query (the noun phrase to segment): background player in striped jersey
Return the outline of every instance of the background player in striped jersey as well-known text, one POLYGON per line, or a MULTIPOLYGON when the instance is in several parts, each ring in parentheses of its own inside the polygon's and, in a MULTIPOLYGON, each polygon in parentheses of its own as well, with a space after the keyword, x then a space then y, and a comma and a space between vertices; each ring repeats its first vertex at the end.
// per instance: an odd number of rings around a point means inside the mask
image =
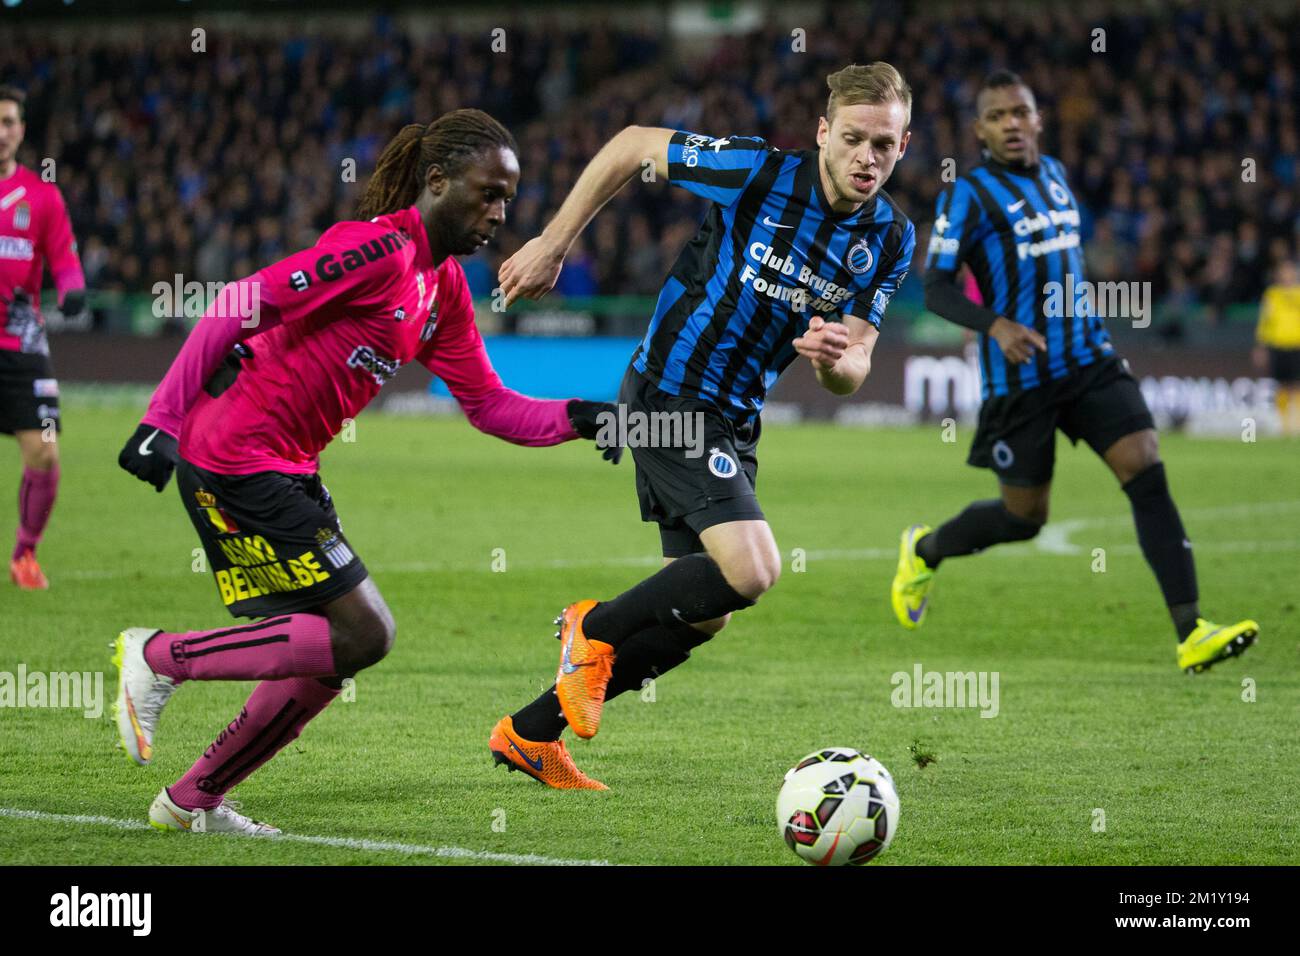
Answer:
POLYGON ((446 383, 475 428, 521 445, 544 446, 595 434, 594 416, 609 403, 532 400, 505 387, 492 368, 476 326, 466 277, 454 255, 468 255, 490 241, 516 192, 519 170, 514 137, 494 119, 478 110, 456 110, 429 124, 408 125, 386 146, 363 197, 358 221, 337 223, 314 245, 225 288, 190 335, 120 457, 121 466, 162 491, 175 464, 182 500, 206 550, 223 603, 234 616, 261 618, 252 624, 185 633, 133 627, 117 637, 115 661, 120 670, 117 721, 122 744, 135 763, 150 763, 159 713, 177 686, 188 680, 260 680, 244 708, 182 778, 156 796, 148 816, 155 828, 271 835, 279 831, 236 813, 224 795, 294 739, 338 694, 342 679, 379 662, 392 649, 394 618, 363 564, 342 534, 334 505, 318 474, 318 455, 348 419, 357 416, 402 364, 418 360, 446 383), (227 359, 237 342, 243 356, 227 359))
POLYGON ((620 398, 632 412, 702 416, 707 453, 692 458, 684 448, 632 447, 642 518, 659 523, 665 568, 611 601, 577 601, 560 615, 561 660, 555 687, 495 726, 489 739, 494 758, 558 788, 604 788, 574 770, 559 740, 566 723, 585 739, 597 733, 604 701, 671 669, 725 626, 732 612, 750 606, 778 580, 781 556, 754 492, 761 413, 766 392, 797 355, 808 357, 822 386, 837 394, 850 394, 864 382, 886 304, 908 271, 914 248, 914 228, 882 188, 907 146, 912 93, 896 69, 885 63, 847 67, 827 78, 831 93, 815 137, 819 149, 782 152, 758 139, 629 126, 605 145, 582 174, 551 224, 501 267, 500 280, 508 299, 540 297, 553 287, 569 247, 598 210, 651 160, 658 175, 712 202, 696 237, 684 248, 663 286, 649 328, 626 373, 620 398))
POLYGON ((981 333, 980 358, 983 403, 968 463, 992 469, 1000 481, 1001 498, 976 502, 937 529, 915 524, 904 531, 891 597, 898 622, 910 629, 920 626, 927 610, 934 572, 944 558, 972 554, 997 543, 1034 538, 1047 519, 1057 428, 1075 442, 1082 438, 1108 464, 1130 499, 1140 546, 1160 585, 1176 630, 1178 666, 1198 672, 1247 648, 1257 637, 1258 625, 1249 619, 1224 628, 1200 618, 1193 556, 1159 458, 1153 419, 1125 361, 1118 357, 1086 291, 1077 206, 1059 160, 1039 154, 1040 117, 1032 93, 1016 75, 1005 71, 990 75, 977 95, 975 131, 985 148, 987 161, 957 179, 938 199, 925 276, 927 307, 949 320, 981 333), (977 280, 984 307, 969 301, 955 282, 960 264, 968 264, 977 280), (1061 302, 1062 288, 1082 291, 1074 301, 1061 302))
POLYGON ((16 155, 24 137, 24 92, 10 86, 0 86, 0 432, 15 435, 24 464, 19 494, 19 516, 15 547, 11 556, 11 580, 21 588, 31 590, 49 587, 35 554, 56 498, 60 474, 56 433, 61 429, 58 386, 51 363, 40 303, 43 264, 47 262, 65 315, 77 315, 85 308, 84 278, 66 208, 58 187, 17 162, 16 155))

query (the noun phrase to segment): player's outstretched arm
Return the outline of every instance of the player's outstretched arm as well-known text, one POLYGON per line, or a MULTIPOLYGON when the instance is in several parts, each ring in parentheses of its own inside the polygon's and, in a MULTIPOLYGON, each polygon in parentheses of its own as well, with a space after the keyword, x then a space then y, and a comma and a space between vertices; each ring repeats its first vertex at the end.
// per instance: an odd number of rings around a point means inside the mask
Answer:
POLYGON ((463 272, 457 264, 443 281, 445 297, 435 335, 417 355, 417 359, 445 383, 475 429, 521 446, 550 446, 578 438, 596 440, 604 458, 618 464, 623 448, 601 440, 609 429, 601 430, 601 423, 617 418, 612 404, 573 399, 551 400, 532 398, 506 387, 492 366, 484 344, 474 320, 472 298, 463 272), (611 418, 603 418, 602 412, 610 413, 611 418))
POLYGON ((662 128, 630 126, 615 135, 597 154, 584 170, 555 216, 540 235, 529 241, 501 266, 499 280, 507 307, 518 298, 538 299, 553 288, 571 244, 596 214, 632 177, 643 169, 646 161, 653 161, 657 177, 668 177, 668 145, 674 131, 662 128))

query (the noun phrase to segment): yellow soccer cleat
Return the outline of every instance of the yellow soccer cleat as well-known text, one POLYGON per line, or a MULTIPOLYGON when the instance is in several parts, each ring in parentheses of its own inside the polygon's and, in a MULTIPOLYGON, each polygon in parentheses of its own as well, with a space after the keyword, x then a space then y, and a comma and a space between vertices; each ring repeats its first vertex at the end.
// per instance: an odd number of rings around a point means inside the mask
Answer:
POLYGON ((593 600, 583 600, 566 607, 556 621, 560 629, 555 636, 561 640, 561 652, 555 692, 567 722, 579 737, 589 739, 598 732, 607 684, 612 673, 615 656, 613 647, 606 642, 587 638, 582 629, 583 620, 597 602, 593 600))
POLYGON ((929 602, 929 593, 933 584, 934 572, 916 552, 915 547, 917 541, 932 531, 928 525, 913 525, 903 531, 900 542, 900 553, 896 574, 891 585, 891 603, 899 623, 908 630, 916 630, 923 621, 929 602))
POLYGON ((1245 620, 1229 626, 1222 626, 1198 617, 1196 629, 1177 647, 1178 666, 1189 674, 1203 672, 1220 661, 1240 655, 1258 639, 1259 626, 1254 620, 1245 620))

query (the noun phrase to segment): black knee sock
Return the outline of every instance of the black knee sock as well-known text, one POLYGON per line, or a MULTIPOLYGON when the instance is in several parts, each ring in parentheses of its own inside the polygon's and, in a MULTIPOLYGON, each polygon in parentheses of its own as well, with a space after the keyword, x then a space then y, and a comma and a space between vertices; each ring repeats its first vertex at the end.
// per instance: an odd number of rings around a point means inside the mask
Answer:
POLYGON ((1157 462, 1122 486, 1131 502, 1140 548, 1157 579, 1181 641, 1195 628, 1198 596, 1195 568, 1192 550, 1176 507, 1170 494, 1163 464, 1157 462))
POLYGON ((706 554, 699 553, 681 557, 614 599, 600 603, 588 613, 582 625, 586 635, 618 647, 630 637, 657 623, 667 625, 702 622, 751 606, 754 602, 735 591, 729 584, 715 561, 706 554))
POLYGON ((530 741, 551 741, 558 740, 566 724, 553 684, 536 699, 512 715, 512 722, 516 733, 524 739, 530 741))
POLYGON ((972 554, 998 543, 1030 539, 1037 535, 1041 525, 1015 515, 1008 511, 1001 500, 992 499, 972 503, 958 515, 918 541, 915 549, 929 567, 936 568, 944 558, 972 554))
POLYGON ((686 625, 676 624, 669 626, 657 624, 632 637, 620 647, 606 691, 607 701, 627 691, 640 690, 645 680, 656 678, 687 660, 692 649, 709 640, 714 635, 686 625))
MULTIPOLYGON (((667 626, 655 624, 625 641, 617 656, 606 692, 607 701, 627 691, 640 689, 645 679, 654 679, 682 663, 689 657, 692 649, 709 640, 713 635, 682 624, 667 626)), ((512 722, 517 733, 527 741, 557 741, 567 724, 552 685, 534 701, 512 715, 512 722)))

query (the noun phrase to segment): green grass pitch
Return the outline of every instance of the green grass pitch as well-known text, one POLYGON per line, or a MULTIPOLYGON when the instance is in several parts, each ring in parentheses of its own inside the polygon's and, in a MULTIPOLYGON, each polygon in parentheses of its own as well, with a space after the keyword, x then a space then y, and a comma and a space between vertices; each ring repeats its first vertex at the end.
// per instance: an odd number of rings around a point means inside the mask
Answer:
MULTIPOLYGON (((869 751, 894 772, 903 808, 894 846, 875 864, 1265 864, 1300 860, 1294 811, 1300 699, 1296 636, 1300 503, 1295 443, 1163 438, 1163 455, 1196 552, 1205 614, 1224 624, 1251 615, 1261 623, 1261 642, 1243 657, 1191 678, 1176 669, 1173 637, 1154 579, 1137 549, 1126 498, 1094 455, 1060 440, 1051 525, 1039 540, 945 563, 924 630, 905 633, 887 604, 899 530, 910 521, 937 522, 995 490, 990 475, 964 466, 970 431, 945 444, 938 428, 875 432, 815 426, 767 428, 758 490, 787 563, 777 588, 647 694, 614 700, 595 741, 565 737, 580 766, 612 787, 609 793, 555 792, 492 764, 485 744, 492 724, 551 682, 558 652, 550 619, 572 599, 613 596, 657 566, 657 533, 639 521, 630 460, 612 469, 584 442, 551 449, 522 449, 475 433, 462 421, 363 415, 352 443, 335 442, 322 468, 351 542, 367 563, 399 621, 395 652, 357 679, 354 702, 335 702, 299 739, 234 793, 253 816, 330 843, 187 837, 122 826, 144 818, 153 795, 186 768, 239 708, 252 684, 189 683, 176 694, 162 718, 154 766, 134 768, 115 747, 108 705, 116 689, 108 644, 124 625, 201 629, 229 623, 210 575, 191 570, 197 541, 171 484, 161 496, 116 468, 116 455, 138 412, 66 401, 62 492, 41 555, 53 589, 30 595, 3 584, 0 671, 104 671, 106 704, 99 721, 67 709, 0 709, 0 862, 54 864, 386 864, 512 861, 515 855, 628 864, 799 864, 778 837, 773 808, 784 771, 807 752, 831 744, 869 751), (998 716, 983 719, 976 709, 894 707, 892 674, 924 670, 999 673, 998 716), (14 817, 15 811, 105 818, 100 821, 14 817)), ((12 443, 0 471, 0 532, 10 541, 19 468, 12 443)))

